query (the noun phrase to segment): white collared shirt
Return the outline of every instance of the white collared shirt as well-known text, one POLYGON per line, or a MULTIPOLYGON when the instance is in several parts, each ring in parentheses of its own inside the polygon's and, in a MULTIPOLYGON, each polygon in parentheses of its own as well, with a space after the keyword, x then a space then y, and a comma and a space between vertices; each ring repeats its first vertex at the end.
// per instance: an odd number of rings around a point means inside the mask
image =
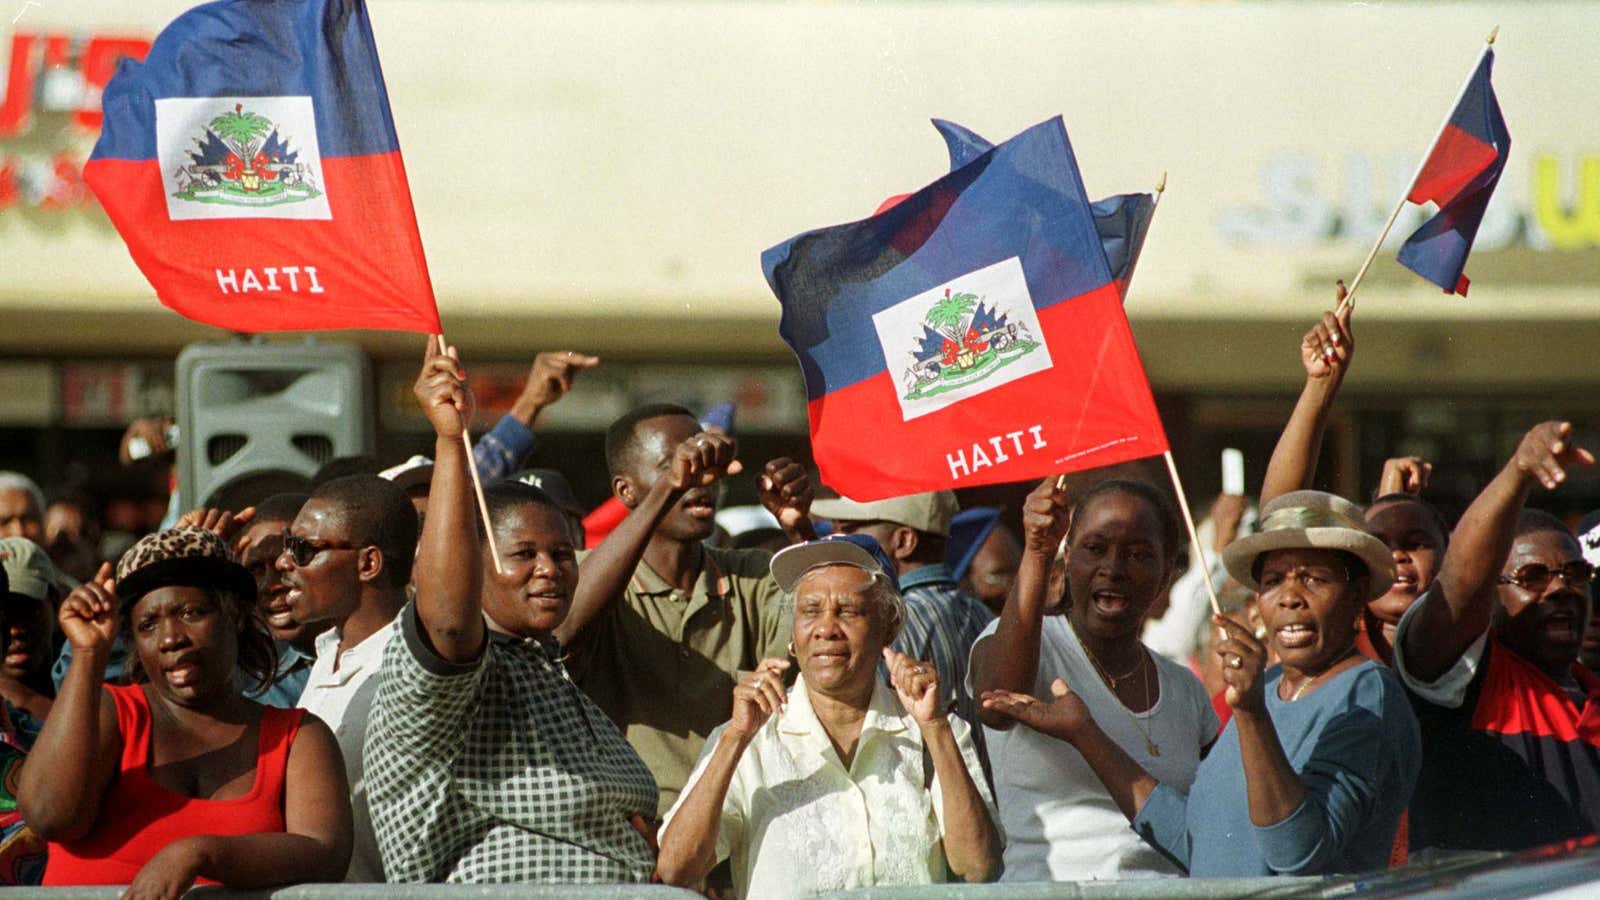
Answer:
MULTIPOLYGON (((353 700, 366 682, 380 671, 383 652, 389 641, 397 632, 396 623, 392 621, 355 646, 340 653, 340 629, 336 627, 323 632, 315 641, 316 656, 298 705, 316 715, 338 735, 344 725, 344 720, 353 700)), ((358 724, 363 730, 365 722, 358 724)))
POLYGON ((345 880, 351 882, 381 882, 385 880, 367 803, 363 751, 368 718, 377 689, 384 651, 392 637, 399 633, 398 617, 352 648, 339 652, 339 628, 328 629, 316 638, 316 656, 298 706, 316 715, 332 729, 340 747, 352 793, 354 840, 351 863, 345 880))
MULTIPOLYGON (((877 681, 849 769, 844 767, 814 712, 802 677, 790 692, 786 710, 766 722, 742 754, 724 801, 716 847, 718 859, 731 857, 735 890, 740 897, 790 897, 868 886, 938 883, 946 878, 942 792, 937 776, 925 779, 923 741, 914 720, 889 687, 877 681)), ((968 771, 994 822, 999 823, 966 723, 953 713, 948 718, 968 771)), ((725 725, 711 734, 698 765, 665 821, 669 822, 702 775, 725 725)))

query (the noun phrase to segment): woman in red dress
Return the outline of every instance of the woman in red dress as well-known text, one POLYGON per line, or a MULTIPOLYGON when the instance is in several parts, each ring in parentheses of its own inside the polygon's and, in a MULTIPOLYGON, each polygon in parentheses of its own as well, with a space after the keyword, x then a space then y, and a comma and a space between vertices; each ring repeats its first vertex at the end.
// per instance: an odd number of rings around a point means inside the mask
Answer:
POLYGON ((349 796, 337 745, 328 727, 304 711, 268 708, 245 698, 234 674, 239 669, 265 683, 275 670, 275 652, 256 608, 254 579, 233 559, 221 537, 200 528, 176 528, 143 538, 119 562, 114 583, 108 565, 65 600, 57 618, 74 654, 56 703, 21 774, 18 800, 25 820, 50 842, 45 885, 131 884, 124 898, 177 898, 196 881, 242 889, 342 879, 351 850, 351 819, 348 805, 327 800, 349 796), (107 655, 124 617, 139 660, 126 687, 103 683, 107 655))

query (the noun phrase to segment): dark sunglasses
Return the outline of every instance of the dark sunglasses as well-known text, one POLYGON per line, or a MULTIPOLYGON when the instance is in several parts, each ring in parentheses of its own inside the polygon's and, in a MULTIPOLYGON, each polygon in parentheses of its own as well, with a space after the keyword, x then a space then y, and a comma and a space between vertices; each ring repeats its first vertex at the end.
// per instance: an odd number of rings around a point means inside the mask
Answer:
POLYGON ((1542 593, 1548 586, 1553 578, 1560 577, 1568 588, 1582 588, 1590 584, 1594 574, 1594 567, 1586 561, 1574 560, 1554 569, 1542 564, 1530 564, 1519 568, 1509 575, 1501 575, 1498 580, 1501 584, 1513 584, 1535 593, 1542 593))
POLYGON ((319 553, 327 550, 352 550, 359 549, 359 545, 337 542, 317 541, 299 537, 285 532, 283 536, 283 550, 288 553, 297 566, 308 566, 319 553))

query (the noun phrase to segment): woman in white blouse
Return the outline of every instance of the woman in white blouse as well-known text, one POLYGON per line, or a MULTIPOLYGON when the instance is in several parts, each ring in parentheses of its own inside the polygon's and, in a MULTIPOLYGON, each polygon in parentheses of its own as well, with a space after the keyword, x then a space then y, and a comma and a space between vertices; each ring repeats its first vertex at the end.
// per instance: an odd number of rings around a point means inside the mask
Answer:
POLYGON ((735 891, 742 897, 800 896, 864 886, 938 883, 951 874, 970 882, 990 880, 998 873, 1001 845, 991 801, 966 724, 937 705, 939 674, 928 664, 888 650, 905 615, 883 550, 868 536, 851 534, 789 547, 772 558, 772 577, 795 598, 793 653, 801 676, 787 694, 780 679, 790 662, 771 658, 735 687, 733 718, 709 738, 702 758, 661 830, 658 875, 669 884, 693 887, 722 859, 731 857, 735 891), (877 676, 879 660, 887 661, 893 690, 877 676))

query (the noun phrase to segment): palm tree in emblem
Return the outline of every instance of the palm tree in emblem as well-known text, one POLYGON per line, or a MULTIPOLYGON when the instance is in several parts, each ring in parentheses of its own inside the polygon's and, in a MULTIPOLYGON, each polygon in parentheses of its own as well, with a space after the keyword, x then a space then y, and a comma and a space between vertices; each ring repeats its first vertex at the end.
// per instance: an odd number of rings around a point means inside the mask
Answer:
POLYGON ((943 346, 945 365, 953 363, 964 369, 970 368, 975 360, 975 353, 965 345, 964 334, 967 319, 975 307, 976 295, 969 293, 951 295, 950 289, 946 288, 945 294, 926 315, 926 322, 946 336, 943 346))
POLYGON ((261 139, 267 136, 273 128, 272 122, 264 116, 253 112, 243 112, 242 105, 236 103, 234 111, 216 117, 209 125, 211 131, 227 144, 239 161, 236 166, 230 159, 230 172, 236 171, 240 186, 244 191, 257 192, 261 188, 261 173, 255 167, 261 139))

